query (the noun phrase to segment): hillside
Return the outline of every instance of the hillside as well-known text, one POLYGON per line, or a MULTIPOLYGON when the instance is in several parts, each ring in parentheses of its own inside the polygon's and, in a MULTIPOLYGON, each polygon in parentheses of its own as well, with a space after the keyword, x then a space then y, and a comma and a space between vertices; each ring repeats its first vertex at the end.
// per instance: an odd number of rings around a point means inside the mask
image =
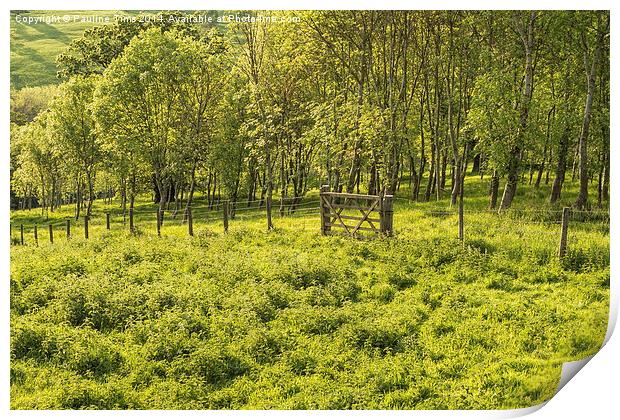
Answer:
MULTIPOLYGON (((27 11, 11 11, 10 20, 10 61, 11 87, 18 89, 59 83, 56 74, 56 56, 62 53, 72 40, 80 37, 86 29, 96 26, 115 23, 115 16, 136 16, 142 13, 147 14, 157 13, 159 11, 117 10, 77 10, 65 11, 61 10, 27 11), (44 20, 56 18, 54 22, 49 24, 44 20), (108 18, 109 22, 103 22, 104 18, 108 18)), ((192 13, 200 13, 215 16, 220 12, 208 11, 192 11, 192 13)), ((212 25, 223 29, 227 26, 218 22, 212 25)))
POLYGON ((58 54, 62 53, 71 40, 80 37, 86 29, 100 24, 77 21, 63 22, 54 24, 38 23, 29 24, 17 21, 17 15, 26 18, 60 16, 59 17, 80 15, 100 17, 109 16, 112 23, 114 14, 125 15, 129 12, 119 11, 51 11, 12 11, 10 15, 10 58, 11 86, 18 89, 27 86, 39 86, 58 83, 56 76, 56 68, 55 59, 58 54))

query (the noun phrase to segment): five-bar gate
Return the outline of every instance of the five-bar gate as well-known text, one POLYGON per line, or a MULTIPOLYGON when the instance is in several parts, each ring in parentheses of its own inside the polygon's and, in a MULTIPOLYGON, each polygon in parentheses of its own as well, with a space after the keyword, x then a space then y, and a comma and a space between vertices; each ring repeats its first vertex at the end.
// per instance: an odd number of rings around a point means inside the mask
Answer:
POLYGON ((356 236, 360 231, 364 231, 382 234, 389 236, 392 234, 393 223, 393 195, 382 196, 329 192, 329 186, 322 186, 320 194, 321 222, 321 231, 324 236, 334 228, 343 228, 348 235, 356 236))

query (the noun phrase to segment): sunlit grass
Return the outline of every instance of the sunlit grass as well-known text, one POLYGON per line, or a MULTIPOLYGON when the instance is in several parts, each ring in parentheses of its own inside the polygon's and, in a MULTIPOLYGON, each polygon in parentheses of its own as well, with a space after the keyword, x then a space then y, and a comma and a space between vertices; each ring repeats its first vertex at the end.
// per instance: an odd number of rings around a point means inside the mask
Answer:
POLYGON ((65 51, 71 40, 79 38, 84 30, 101 24, 86 23, 72 20, 74 15, 95 16, 109 16, 112 23, 114 15, 128 15, 126 11, 97 11, 93 10, 79 11, 47 10, 43 11, 34 11, 18 12, 22 17, 37 16, 45 17, 52 16, 70 16, 70 21, 51 24, 40 23, 36 24, 27 24, 16 20, 17 13, 11 11, 10 20, 11 48, 10 64, 11 68, 11 86, 19 89, 26 86, 40 86, 59 83, 56 77, 56 57, 65 51))
MULTIPOLYGON (((220 208, 195 219, 195 237, 189 237, 183 221, 166 219, 159 238, 156 234, 154 205, 142 197, 134 236, 115 214, 110 232, 105 229, 104 211, 119 208, 96 205, 89 240, 83 239, 81 220, 73 227, 73 238, 65 240, 61 225, 51 245, 42 227, 37 247, 29 236, 26 246, 11 246, 11 408, 330 408, 485 409, 526 407, 551 398, 557 386, 562 363, 592 354, 599 348, 606 332, 609 300, 609 224, 601 221, 573 222, 569 229, 569 249, 566 259, 558 261, 559 226, 554 209, 527 188, 514 204, 522 210, 545 209, 544 217, 484 212, 486 183, 470 177, 466 203, 464 244, 458 242, 457 214, 432 213, 432 209, 450 210, 447 201, 426 203, 395 202, 394 238, 351 239, 342 235, 320 236, 318 211, 274 218, 275 230, 267 233, 264 210, 239 212, 224 235, 220 208)), ((34 211, 14 213, 12 223, 46 222, 34 211)), ((68 205, 49 219, 60 223, 73 212, 68 205)), ((569 185, 565 203, 570 202, 573 189, 569 185)), ((316 200, 315 190, 305 202, 316 200)))

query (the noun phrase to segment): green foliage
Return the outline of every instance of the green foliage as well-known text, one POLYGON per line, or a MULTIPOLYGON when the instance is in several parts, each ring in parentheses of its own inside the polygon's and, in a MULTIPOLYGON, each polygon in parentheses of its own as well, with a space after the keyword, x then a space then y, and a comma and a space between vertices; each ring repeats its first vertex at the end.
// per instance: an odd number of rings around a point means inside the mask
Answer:
POLYGON ((198 28, 180 19, 185 14, 170 11, 151 14, 140 14, 132 16, 135 20, 128 19, 124 20, 116 20, 111 24, 86 29, 82 37, 72 40, 66 50, 56 58, 59 69, 58 74, 63 78, 79 75, 101 74, 104 70, 116 57, 120 56, 124 49, 134 37, 152 28, 156 28, 163 31, 175 30, 189 36, 198 37, 198 28))
MULTIPOLYGON (((181 20, 153 19, 140 24, 120 23, 88 29, 81 37, 50 33, 69 48, 57 58, 64 81, 58 88, 12 90, 11 191, 21 209, 12 214, 11 263, 11 408, 272 409, 490 409, 532 406, 548 399, 556 389, 561 363, 593 354, 604 338, 609 304, 609 225, 603 212, 572 217, 567 257, 557 261, 558 206, 575 201, 575 183, 565 176, 561 199, 553 205, 544 202, 551 189, 547 183, 520 189, 514 206, 500 215, 487 211, 487 183, 474 174, 465 180, 465 241, 456 240, 457 216, 440 193, 454 188, 454 182, 428 179, 476 156, 483 167, 517 179, 527 163, 531 170, 576 165, 573 144, 562 140, 576 137, 584 95, 579 34, 592 38, 588 23, 598 12, 538 12, 529 24, 535 40, 522 37, 531 12, 298 11, 303 20, 295 24, 233 23, 225 31, 204 29, 181 20), (264 232, 262 207, 249 207, 257 196, 281 199, 279 217, 298 204, 315 206, 318 186, 327 183, 335 190, 396 193, 393 237, 359 239, 318 235, 318 215, 301 212, 277 219, 277 228, 264 232), (155 236, 154 200, 161 210, 195 205, 193 238, 181 217, 166 218, 161 236, 155 236), (535 88, 524 96, 523 73, 527 44, 535 46, 535 88), (48 244, 45 224, 57 229, 72 217, 73 238, 48 244), (242 217, 230 215, 228 235, 221 233, 221 199, 232 199, 242 217), (129 234, 118 210, 134 206, 136 228, 129 234), (81 208, 90 216, 90 240, 81 239, 81 208), (26 246, 20 246, 13 227, 26 224, 26 246), (113 215, 113 230, 104 229, 105 212, 113 215), (428 200, 412 204, 399 199, 424 195, 428 200), (33 224, 39 225, 39 244, 32 243, 33 224)), ((608 174, 608 69, 602 65, 592 121, 591 176, 608 174)), ((36 28, 12 24, 12 65, 24 65, 18 54, 36 28)), ((12 66, 12 81, 18 87, 27 84, 12 66)), ((274 15, 288 20, 295 12, 274 10, 274 15)))
POLYGON ((11 122, 20 125, 33 121, 37 115, 45 110, 57 92, 57 87, 53 85, 29 87, 17 90, 11 87, 10 98, 11 122))
MULTIPOLYGON (((417 187, 412 196, 430 198, 435 190, 452 191, 452 204, 459 190, 445 182, 447 168, 475 157, 476 168, 509 176, 510 192, 529 165, 531 179, 537 170, 537 187, 544 172, 556 172, 559 181, 566 166, 576 168, 580 155, 569 153, 579 132, 585 90, 581 65, 584 51, 579 39, 594 43, 592 23, 606 12, 412 11, 274 11, 272 15, 291 24, 274 25, 262 21, 219 24, 191 24, 193 15, 185 12, 121 13, 135 18, 87 28, 81 36, 65 36, 59 28, 46 35, 70 45, 58 58, 59 70, 64 82, 54 103, 48 136, 58 153, 70 157, 61 168, 46 169, 42 177, 27 176, 36 164, 20 145, 22 131, 15 126, 12 135, 12 206, 24 208, 27 203, 54 212, 57 201, 83 201, 87 194, 89 208, 94 195, 121 195, 125 208, 135 195, 152 189, 163 207, 174 200, 177 210, 190 203, 197 188, 236 201, 246 195, 250 201, 260 195, 298 197, 325 183, 338 190, 394 193, 407 178, 417 187), (440 166, 441 179, 424 181, 431 169, 440 166), (94 139, 79 142, 91 146, 92 154, 75 145, 75 138, 94 139), (524 79, 535 81, 530 93, 526 91, 524 79), (524 65, 533 53, 536 66, 524 65), (524 43, 525 28, 532 39, 524 43)), ((600 176, 600 208, 608 199, 609 152, 608 44, 604 36, 600 46, 602 56, 593 108, 589 147, 588 177, 600 176)), ((34 125, 35 112, 42 116, 47 103, 47 90, 35 101, 32 90, 14 91, 13 123, 34 125)), ((15 45, 33 31, 12 19, 15 45)), ((502 202, 512 203, 512 192, 502 202)))
MULTIPOLYGON (((11 251, 11 404, 13 408, 170 408, 423 409, 483 409, 524 407, 542 402, 554 394, 562 363, 595 353, 606 332, 609 301, 609 235, 592 228, 597 222, 571 224, 569 252, 561 264, 555 258, 558 225, 520 218, 518 211, 501 216, 468 212, 464 247, 456 239, 456 215, 437 216, 426 211, 435 205, 396 203, 395 237, 358 241, 339 236, 319 236, 317 215, 280 219, 278 231, 265 234, 261 218, 230 222, 228 236, 221 233, 221 222, 195 222, 197 230, 211 233, 189 239, 183 226, 164 226, 163 237, 155 237, 153 224, 138 218, 141 234, 129 235, 120 226, 108 233, 94 216, 91 239, 59 239, 52 245, 42 239, 39 246, 13 246, 11 251)), ((484 190, 484 184, 469 178, 471 205, 484 190)))

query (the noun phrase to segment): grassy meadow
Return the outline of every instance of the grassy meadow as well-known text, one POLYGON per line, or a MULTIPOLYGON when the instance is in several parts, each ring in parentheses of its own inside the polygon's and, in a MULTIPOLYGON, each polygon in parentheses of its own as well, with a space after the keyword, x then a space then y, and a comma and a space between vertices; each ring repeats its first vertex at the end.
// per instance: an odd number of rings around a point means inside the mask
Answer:
POLYGON ((56 57, 63 52, 72 40, 81 37, 84 30, 100 25, 86 22, 73 21, 50 24, 41 23, 35 24, 26 24, 16 20, 17 15, 24 17, 77 15, 94 16, 102 17, 109 16, 112 23, 114 14, 125 15, 129 13, 122 11, 74 11, 52 10, 34 11, 12 11, 10 15, 10 74, 11 86, 17 89, 28 86, 32 87, 58 83, 56 76, 56 57))
MULTIPOLYGON (((64 238, 64 220, 73 213, 70 205, 46 218, 36 210, 12 213, 11 278, 11 409, 239 409, 501 409, 533 406, 554 396, 563 362, 590 356, 600 347, 607 327, 609 299, 609 219, 575 214, 569 229, 569 246, 566 258, 557 260, 561 206, 552 208, 546 204, 550 186, 520 187, 514 209, 502 215, 486 211, 488 181, 468 176, 465 195, 465 242, 457 241, 457 216, 445 198, 441 202, 409 203, 404 187, 395 203, 394 237, 354 239, 340 235, 320 236, 317 190, 307 194, 301 213, 274 218, 275 230, 266 233, 263 210, 240 210, 224 235, 220 211, 195 210, 193 238, 179 220, 165 220, 161 238, 155 235, 155 206, 143 197, 136 209, 137 234, 131 235, 118 213, 118 200, 111 205, 95 204, 89 240, 84 240, 81 221, 74 222, 71 240, 64 238), (26 246, 18 245, 19 224, 26 224, 26 246), (50 245, 46 226, 55 223, 55 243, 50 245), (31 225, 39 223, 39 244, 33 244, 31 225), (106 231, 104 212, 112 210, 112 230, 106 231)), ((578 187, 567 182, 562 202, 572 203, 578 187)))

